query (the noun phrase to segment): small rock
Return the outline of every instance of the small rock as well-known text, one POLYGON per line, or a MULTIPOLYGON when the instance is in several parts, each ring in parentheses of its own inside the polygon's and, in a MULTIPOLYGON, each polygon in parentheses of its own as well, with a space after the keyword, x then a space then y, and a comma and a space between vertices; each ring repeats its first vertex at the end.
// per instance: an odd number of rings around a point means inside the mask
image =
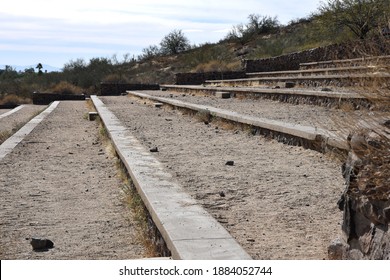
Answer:
POLYGON ((248 242, 255 242, 255 239, 247 239, 248 242))
POLYGON ((232 166, 234 165, 234 161, 227 161, 225 165, 232 166))
POLYGON ((222 191, 220 191, 219 194, 221 197, 225 197, 225 193, 222 191))
POLYGON ((54 243, 51 240, 47 239, 32 238, 30 243, 32 246, 34 251, 45 250, 49 249, 54 247, 54 243))
POLYGON ((156 147, 155 147, 151 149, 150 148, 150 152, 154 153, 157 152, 158 152, 158 148, 156 147))
POLYGON ((286 82, 285 85, 286 88, 291 88, 295 87, 295 83, 293 82, 286 82))

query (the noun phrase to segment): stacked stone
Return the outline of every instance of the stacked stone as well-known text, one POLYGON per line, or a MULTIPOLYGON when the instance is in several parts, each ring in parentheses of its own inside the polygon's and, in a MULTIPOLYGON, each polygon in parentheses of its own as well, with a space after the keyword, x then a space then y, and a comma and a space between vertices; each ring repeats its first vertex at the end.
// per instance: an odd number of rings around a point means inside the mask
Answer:
POLYGON ((346 181, 346 188, 341 198, 338 203, 339 207, 343 212, 343 221, 342 228, 343 236, 333 242, 328 249, 330 259, 390 259, 390 234, 389 230, 390 216, 390 179, 389 174, 390 158, 389 139, 385 136, 370 132, 360 132, 349 136, 350 150, 347 161, 343 166, 343 174, 346 181))

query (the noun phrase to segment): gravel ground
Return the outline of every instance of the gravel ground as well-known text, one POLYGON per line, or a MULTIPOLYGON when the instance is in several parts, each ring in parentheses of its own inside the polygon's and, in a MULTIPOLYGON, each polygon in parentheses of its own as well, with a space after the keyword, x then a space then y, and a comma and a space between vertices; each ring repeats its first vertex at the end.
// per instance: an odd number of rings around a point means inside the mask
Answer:
POLYGON ((123 202, 123 195, 119 187, 121 182, 118 177, 114 159, 109 154, 99 137, 99 128, 97 123, 86 120, 85 115, 88 111, 86 102, 63 102, 44 120, 9 154, 0 163, 0 234, 0 259, 131 259, 145 257, 145 250, 137 238, 138 232, 132 217, 123 202), (29 239, 35 237, 48 238, 54 242, 54 248, 44 252, 33 252, 29 239))
MULTIPOLYGON (((344 183, 340 169, 340 163, 314 151, 286 145, 258 136, 254 136, 245 131, 239 131, 220 123, 212 123, 207 125, 195 118, 167 108, 159 109, 151 106, 151 102, 131 97, 101 97, 103 101, 147 148, 157 147, 159 152, 155 154, 184 189, 204 206, 237 240, 254 259, 327 259, 327 247, 340 231, 340 223, 343 215, 337 208, 336 203, 344 187, 344 183), (235 161, 233 166, 226 165, 226 161, 235 161)), ((262 107, 263 116, 274 114, 278 102, 273 105, 262 107)), ((290 113, 292 118, 303 121, 309 115, 299 110, 290 113)), ((231 105, 239 112, 247 110, 247 102, 237 102, 231 105)), ((223 105, 233 100, 225 101, 219 100, 223 105)))

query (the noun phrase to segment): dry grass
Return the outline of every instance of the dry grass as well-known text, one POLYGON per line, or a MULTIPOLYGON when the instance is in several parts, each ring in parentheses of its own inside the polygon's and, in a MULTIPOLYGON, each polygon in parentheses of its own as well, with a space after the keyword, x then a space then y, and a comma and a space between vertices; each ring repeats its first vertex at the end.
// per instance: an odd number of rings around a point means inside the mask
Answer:
POLYGON ((0 145, 12 135, 12 132, 8 131, 0 131, 0 145))
MULTIPOLYGON (((105 147, 106 152, 115 162, 117 170, 117 175, 121 182, 120 188, 122 192, 122 202, 129 210, 129 214, 133 221, 135 222, 137 229, 136 239, 145 247, 145 257, 159 257, 160 255, 159 250, 153 241, 155 239, 154 232, 151 228, 149 214, 141 198, 136 189, 126 168, 119 157, 110 139, 106 129, 100 118, 96 118, 99 125, 99 138, 105 147)), ((92 101, 87 101, 87 108, 96 111, 92 101)))
POLYGON ((212 60, 206 63, 202 63, 198 65, 194 68, 194 72, 200 73, 205 72, 216 72, 231 71, 240 70, 241 66, 241 62, 240 61, 228 63, 224 61, 212 60))
MULTIPOLYGON (((373 116, 368 119, 346 123, 338 123, 341 128, 349 127, 350 136, 348 138, 352 152, 357 156, 358 160, 355 167, 357 171, 356 177, 349 187, 349 194, 356 197, 366 197, 372 201, 390 201, 390 100, 390 85, 379 80, 374 80, 372 86, 359 89, 363 96, 372 102, 374 110, 371 114, 373 116), (380 120, 375 116, 379 114, 386 116, 386 120, 380 120)), ((375 63, 383 68, 383 61, 370 62, 375 66, 375 63)), ((348 108, 340 108, 349 113, 348 108)), ((389 69, 388 61, 384 68, 389 69)))
POLYGON ((14 94, 9 94, 0 99, 0 105, 2 106, 6 106, 10 108, 16 107, 17 106, 21 104, 28 104, 32 103, 32 100, 29 98, 24 98, 14 94))
POLYGON ((62 81, 57 84, 56 84, 47 90, 54 93, 65 94, 81 94, 83 93, 83 89, 74 85, 70 83, 65 81, 62 81))

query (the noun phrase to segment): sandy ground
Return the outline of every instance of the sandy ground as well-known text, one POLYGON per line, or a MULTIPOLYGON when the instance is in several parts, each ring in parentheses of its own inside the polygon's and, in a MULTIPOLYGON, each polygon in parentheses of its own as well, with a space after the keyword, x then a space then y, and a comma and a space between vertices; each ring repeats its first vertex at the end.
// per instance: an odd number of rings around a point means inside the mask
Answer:
POLYGON ((119 187, 121 182, 118 177, 114 159, 110 157, 100 139, 98 124, 84 119, 88 110, 85 102, 61 102, 57 108, 40 124, 17 147, 0 162, 0 259, 130 259, 145 257, 145 250, 136 237, 137 231, 131 215, 123 203, 123 196, 119 187), (54 242, 54 248, 44 252, 34 252, 29 242, 32 237, 48 238, 54 242))
POLYGON ((0 115, 4 114, 5 113, 6 113, 12 109, 0 109, 0 115))
MULTIPOLYGON (((147 148, 157 147, 159 152, 154 154, 189 194, 198 200, 237 240, 254 259, 327 259, 327 245, 339 234, 342 214, 337 208, 336 203, 345 186, 340 169, 340 163, 319 153, 298 147, 284 145, 273 140, 268 140, 260 136, 253 136, 249 132, 236 130, 219 123, 204 124, 195 118, 167 108, 162 109, 154 108, 149 102, 131 97, 101 97, 103 101, 147 148), (235 161, 233 166, 226 165, 226 161, 235 161)), ((300 114, 301 110, 293 110, 290 117, 302 120, 309 118, 306 113, 300 114)), ((275 113, 275 106, 269 106, 267 102, 262 108, 262 113, 270 115, 275 113)), ((237 102, 231 105, 238 111, 244 110, 247 104, 237 102)), ((307 111, 313 110, 311 117, 317 114, 309 105, 307 111)))
MULTIPOLYGON (((11 132, 14 130, 19 128, 29 121, 31 118, 38 114, 48 106, 36 105, 28 104, 23 106, 23 108, 12 114, 2 118, 0 118, 0 133, 3 132, 11 132)), ((5 110, 0 110, 0 115, 9 111, 11 111, 3 109, 5 110)))

